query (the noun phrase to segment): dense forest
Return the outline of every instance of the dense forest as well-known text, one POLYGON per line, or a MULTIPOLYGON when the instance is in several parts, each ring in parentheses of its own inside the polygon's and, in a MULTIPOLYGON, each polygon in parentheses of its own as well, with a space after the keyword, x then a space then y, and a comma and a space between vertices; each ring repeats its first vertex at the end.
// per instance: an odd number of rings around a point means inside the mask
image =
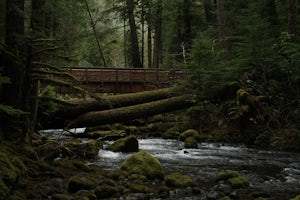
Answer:
MULTIPOLYGON (((179 132, 186 128, 198 131, 201 136, 197 137, 198 141, 241 143, 267 149, 300 151, 300 68, 300 32, 298 0, 238 0, 234 1, 218 0, 84 0, 80 1, 32 0, 0 0, 0 137, 1 151, 0 166, 12 171, 12 175, 0 172, 0 199, 4 199, 13 193, 16 184, 22 185, 17 177, 28 177, 35 173, 26 169, 31 167, 38 171, 27 159, 33 159, 38 163, 37 140, 41 137, 37 130, 43 129, 43 122, 53 120, 59 109, 72 105, 70 98, 94 97, 95 94, 86 91, 80 80, 67 72, 68 67, 73 66, 115 68, 150 68, 183 70, 186 75, 177 92, 186 94, 193 98, 193 104, 188 104, 184 113, 176 112, 180 121, 186 122, 177 127, 179 132), (75 93, 69 96, 56 94, 54 89, 59 84, 73 89, 75 93), (25 153, 27 158, 11 161, 10 157, 18 158, 19 154, 25 153)), ((40 170, 51 170, 40 163, 35 165, 40 170)), ((177 101, 174 106, 182 107, 177 101)))

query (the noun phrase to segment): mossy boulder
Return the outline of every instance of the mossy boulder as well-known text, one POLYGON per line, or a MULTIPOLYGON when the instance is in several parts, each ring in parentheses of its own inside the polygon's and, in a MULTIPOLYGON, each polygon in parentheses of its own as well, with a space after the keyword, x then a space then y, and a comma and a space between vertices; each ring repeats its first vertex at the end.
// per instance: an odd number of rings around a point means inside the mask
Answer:
POLYGON ((216 180, 219 181, 225 180, 225 181, 231 178, 234 178, 239 176, 239 173, 237 171, 233 170, 223 170, 217 174, 216 180))
POLYGON ((121 165, 121 169, 126 171, 130 174, 137 174, 144 175, 149 179, 163 179, 163 170, 161 165, 158 159, 155 158, 150 154, 145 151, 139 151, 139 152, 131 156, 124 161, 121 165))
POLYGON ((139 148, 139 146, 137 138, 135 136, 131 135, 124 138, 120 139, 116 141, 112 144, 107 147, 107 150, 110 150, 116 152, 137 152, 139 148))
POLYGON ((68 182, 68 188, 69 192, 73 192, 74 193, 81 190, 87 190, 94 189, 96 186, 96 184, 90 179, 86 176, 84 175, 76 175, 71 177, 68 182))
POLYGON ((163 133, 162 134, 162 138, 165 139, 178 139, 178 138, 180 134, 180 132, 179 132, 177 127, 173 127, 169 129, 163 133))
POLYGON ((170 174, 166 176, 165 177, 166 185, 170 187, 185 188, 190 186, 194 186, 195 185, 193 180, 190 178, 181 174, 182 173, 177 172, 170 174))
POLYGON ((228 182, 232 187, 232 188, 236 189, 243 188, 247 188, 245 187, 249 186, 249 182, 248 179, 241 177, 233 177, 235 178, 230 178, 228 181, 228 182))
POLYGON ((96 200, 97 198, 93 190, 81 190, 79 191, 78 191, 72 199, 73 200, 96 200))
POLYGON ((151 188, 146 185, 142 184, 138 184, 134 183, 129 185, 130 192, 135 193, 149 193, 151 192, 151 188))
POLYGON ((179 139, 181 141, 185 141, 186 138, 191 137, 195 138, 199 137, 199 134, 197 130, 191 129, 189 129, 185 131, 180 134, 179 139))
POLYGON ((38 155, 42 158, 46 160, 52 160, 60 156, 61 151, 60 150, 60 146, 59 142, 52 140, 47 140, 45 143, 39 146, 38 145, 37 151, 38 155))
POLYGON ((7 154, 2 152, 0 152, 0 180, 4 180, 2 181, 6 184, 10 184, 14 183, 21 177, 26 177, 27 173, 27 169, 24 164, 19 158, 8 153, 7 154))
POLYGON ((198 148, 198 144, 197 140, 193 137, 189 137, 185 139, 184 144, 184 148, 191 148, 195 149, 198 148))
POLYGON ((93 158, 98 155, 99 150, 103 149, 103 145, 102 141, 98 140, 91 140, 87 142, 83 142, 80 140, 76 140, 74 141, 65 143, 61 148, 62 152, 62 156, 65 157, 70 158, 68 157, 75 158, 80 158, 82 159, 93 158))
POLYGON ((98 186, 95 190, 95 193, 97 197, 97 199, 110 198, 114 196, 118 193, 118 188, 110 185, 102 185, 98 186))
POLYGON ((297 195, 297 196, 289 200, 300 200, 300 195, 297 195))
POLYGON ((69 160, 62 158, 55 160, 53 164, 54 164, 54 166, 58 167, 62 167, 64 168, 72 171, 77 170, 87 172, 91 171, 90 166, 85 163, 85 162, 78 160, 69 160))

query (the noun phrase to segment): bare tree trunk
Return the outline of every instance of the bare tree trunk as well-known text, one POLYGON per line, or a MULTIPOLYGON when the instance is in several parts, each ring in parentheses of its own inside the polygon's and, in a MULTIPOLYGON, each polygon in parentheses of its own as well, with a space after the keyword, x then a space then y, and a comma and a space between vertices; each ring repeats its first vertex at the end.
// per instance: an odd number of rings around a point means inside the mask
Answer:
POLYGON ((298 7, 297 4, 297 0, 290 0, 289 3, 289 34, 291 34, 293 38, 296 36, 297 32, 297 13, 298 15, 297 11, 298 7))
POLYGON ((147 52, 148 62, 148 68, 152 68, 153 67, 152 62, 152 25, 150 24, 148 24, 148 29, 147 33, 148 31, 147 41, 147 45, 148 49, 147 47, 148 51, 147 50, 148 54, 147 52))
POLYGON ((142 34, 142 38, 141 53, 141 62, 143 69, 144 67, 144 58, 145 42, 145 4, 143 0, 141 2, 142 6, 141 17, 141 22, 142 34))
POLYGON ((194 103, 191 101, 189 96, 180 96, 178 97, 174 97, 167 99, 141 104, 136 105, 127 107, 118 108, 110 110, 91 112, 81 115, 70 123, 67 128, 95 126, 118 122, 124 122, 153 115, 157 114, 164 113, 186 108, 192 106, 194 103))
POLYGON ((225 22, 224 5, 224 0, 217 0, 217 11, 218 15, 219 33, 219 38, 222 51, 222 56, 224 61, 226 61, 228 57, 229 53, 229 49, 228 44, 226 37, 225 30, 225 22))
POLYGON ((212 4, 211 0, 203 0, 204 11, 206 22, 207 24, 211 24, 213 22, 214 16, 212 8, 212 4))
POLYGON ((148 68, 152 68, 153 67, 152 62, 152 52, 153 54, 152 49, 152 14, 151 16, 152 10, 150 5, 148 5, 147 14, 147 56, 148 64, 148 68))
MULTIPOLYGON (((5 38, 5 25, 6 17, 5 19, 6 7, 6 0, 0 0, 0 43, 4 44, 5 38)), ((2 47, 3 46, 0 46, 0 51, 2 47)), ((0 66, 2 66, 2 62, 1 64, 0 62, 0 66)), ((1 62, 1 59, 0 61, 1 62)))
MULTIPOLYGON (((6 76, 10 78, 11 83, 3 85, 3 93, 1 101, 2 104, 8 105, 19 109, 23 109, 23 102, 26 101, 24 94, 24 90, 31 86, 25 84, 24 80, 25 72, 25 66, 23 65, 24 55, 24 46, 22 42, 24 41, 24 0, 10 0, 6 2, 6 8, 5 37, 5 43, 8 49, 7 50, 12 53, 14 57, 8 55, 4 55, 4 64, 3 76, 6 76)), ((12 140, 23 142, 24 141, 28 141, 27 128, 28 124, 24 121, 22 116, 9 116, 4 119, 1 115, 0 119, 3 133, 2 137, 3 139, 12 140)))
POLYGON ((94 34, 97 44, 100 56, 102 59, 104 67, 107 67, 106 61, 101 47, 99 39, 97 33, 94 20, 93 20, 89 6, 88 2, 89 1, 85 0, 86 8, 90 18, 92 27, 94 34))
POLYGON ((138 68, 142 67, 141 61, 140 58, 139 44, 138 41, 137 31, 134 14, 134 1, 132 0, 126 0, 127 12, 129 21, 130 31, 131 50, 132 65, 134 68, 138 68))
POLYGON ((157 7, 156 14, 155 27, 154 44, 153 64, 153 67, 156 68, 160 68, 160 63, 162 63, 162 42, 161 34, 162 28, 162 0, 157 0, 157 7))

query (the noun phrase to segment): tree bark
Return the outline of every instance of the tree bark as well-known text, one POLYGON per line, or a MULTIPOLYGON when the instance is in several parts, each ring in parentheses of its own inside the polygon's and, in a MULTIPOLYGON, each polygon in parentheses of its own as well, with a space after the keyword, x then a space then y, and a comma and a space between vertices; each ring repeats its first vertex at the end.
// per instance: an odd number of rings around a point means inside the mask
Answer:
POLYGON ((147 12, 148 10, 147 16, 147 20, 146 18, 147 22, 147 54, 148 64, 148 68, 152 68, 153 67, 152 62, 152 52, 153 54, 152 49, 152 15, 151 17, 152 10, 150 5, 146 5, 148 6, 147 12))
MULTIPOLYGON (((0 43, 4 44, 5 38, 5 24, 6 18, 5 20, 6 6, 6 0, 0 0, 0 43)), ((0 51, 2 48, 2 46, 0 46, 0 51)), ((0 62, 0 66, 2 66, 2 62, 1 64, 0 62)), ((1 62, 1 59, 0 61, 1 62)))
POLYGON ((126 0, 127 12, 129 21, 130 31, 131 50, 131 59, 133 68, 141 68, 142 66, 140 58, 139 44, 138 42, 137 29, 135 21, 134 12, 134 1, 132 0, 126 0))
POLYGON ((174 97, 167 99, 152 102, 141 104, 109 110, 90 112, 82 115, 77 118, 70 123, 66 128, 83 127, 89 127, 118 122, 124 122, 153 115, 161 113, 164 113, 186 108, 191 106, 195 103, 190 99, 190 96, 180 96, 178 97, 174 97))
POLYGON ((226 38, 225 29, 225 22, 224 5, 224 0, 217 0, 217 10, 218 16, 219 34, 219 39, 221 47, 223 60, 226 61, 228 59, 229 51, 228 43, 226 38))
MULTIPOLYGON (((24 44, 23 46, 24 38, 24 0, 10 0, 6 2, 6 13, 5 32, 5 43, 7 47, 6 51, 10 51, 11 55, 4 55, 4 67, 2 75, 10 78, 11 83, 3 85, 3 94, 0 103, 11 106, 18 109, 24 109, 23 102, 28 101, 24 95, 25 90, 30 87, 24 81, 25 77, 25 66, 23 62, 26 55, 24 55, 24 44)), ((22 116, 9 116, 4 118, 0 117, 3 134, 2 138, 6 140, 11 140, 23 142, 28 140, 27 133, 26 134, 28 123, 24 121, 22 116)))
POLYGON ((290 0, 289 3, 289 34, 291 34, 293 38, 296 36, 297 30, 297 11, 298 7, 297 4, 297 0, 290 0))
POLYGON ((101 99, 90 99, 80 100, 69 102, 75 106, 61 106, 57 112, 55 112, 51 118, 51 122, 45 121, 40 122, 44 128, 60 128, 65 126, 64 121, 69 121, 74 119, 83 113, 94 111, 117 108, 122 107, 134 105, 159 100, 167 98, 181 95, 182 92, 174 88, 167 88, 153 91, 148 91, 137 93, 123 94, 104 97, 101 97, 101 99))
POLYGON ((157 0, 156 21, 155 19, 155 21, 154 46, 153 63, 153 67, 156 68, 160 68, 160 63, 162 63, 162 40, 161 36, 162 26, 162 0, 157 0))

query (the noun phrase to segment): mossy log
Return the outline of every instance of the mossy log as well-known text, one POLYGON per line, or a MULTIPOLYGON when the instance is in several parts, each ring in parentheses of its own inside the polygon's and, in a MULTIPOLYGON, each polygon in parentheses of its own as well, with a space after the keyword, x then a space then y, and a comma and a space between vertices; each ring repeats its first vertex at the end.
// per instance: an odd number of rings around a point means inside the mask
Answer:
POLYGON ((71 122, 68 126, 68 128, 77 127, 83 127, 96 126, 104 124, 119 122, 124 122, 153 115, 163 113, 169 112, 185 108, 192 106, 196 102, 191 99, 191 97, 187 95, 182 95, 184 96, 172 97, 167 99, 150 102, 136 105, 107 110, 99 111, 89 112, 80 116, 71 122))
POLYGON ((65 122, 73 120, 82 114, 94 111, 98 111, 123 107, 128 106, 136 105, 168 98, 178 96, 184 92, 177 87, 170 87, 172 88, 167 88, 150 91, 147 91, 135 93, 121 94, 117 95, 101 96, 95 96, 95 98, 84 99, 76 100, 69 101, 69 106, 65 105, 60 106, 56 112, 51 115, 51 121, 42 121, 41 124, 43 128, 60 128, 66 126, 65 122))
POLYGON ((100 96, 93 98, 80 100, 76 100, 72 102, 76 106, 68 107, 63 107, 55 114, 58 114, 68 118, 72 118, 80 114, 92 111, 96 111, 115 108, 139 104, 153 101, 163 99, 174 96, 178 96, 181 94, 173 88, 165 88, 163 89, 133 93, 114 95, 104 96, 100 96))

